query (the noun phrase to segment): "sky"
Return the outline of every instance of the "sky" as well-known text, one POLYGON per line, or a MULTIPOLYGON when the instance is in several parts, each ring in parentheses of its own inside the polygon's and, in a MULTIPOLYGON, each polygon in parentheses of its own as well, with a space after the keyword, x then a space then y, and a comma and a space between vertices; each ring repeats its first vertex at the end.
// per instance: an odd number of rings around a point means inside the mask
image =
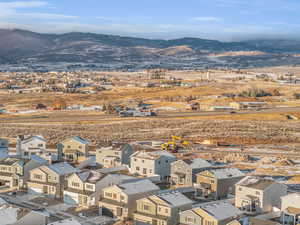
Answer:
POLYGON ((17 28, 46 33, 88 32, 150 38, 171 39, 185 37, 193 37, 232 41, 256 39, 261 38, 265 39, 272 38, 289 38, 298 39, 300 32, 300 0, 17 0, 0 0, 0 28, 17 28))

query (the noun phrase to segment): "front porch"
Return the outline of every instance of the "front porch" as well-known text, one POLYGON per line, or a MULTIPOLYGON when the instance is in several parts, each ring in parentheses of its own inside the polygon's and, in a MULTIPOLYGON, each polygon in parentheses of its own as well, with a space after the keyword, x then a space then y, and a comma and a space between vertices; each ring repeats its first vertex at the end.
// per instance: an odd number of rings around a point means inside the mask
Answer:
POLYGON ((251 213, 255 213, 259 212, 260 201, 258 197, 257 196, 247 195, 247 196, 243 198, 241 202, 241 207, 239 208, 243 211, 245 211, 251 213))
POLYGON ((283 225, 299 225, 300 223, 300 208, 288 207, 287 209, 283 211, 281 220, 283 225))

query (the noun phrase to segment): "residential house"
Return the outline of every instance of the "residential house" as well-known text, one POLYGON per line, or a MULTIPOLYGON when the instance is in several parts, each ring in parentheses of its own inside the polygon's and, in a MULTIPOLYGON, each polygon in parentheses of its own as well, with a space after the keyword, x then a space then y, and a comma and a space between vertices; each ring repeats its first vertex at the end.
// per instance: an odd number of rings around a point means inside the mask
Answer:
POLYGON ((136 224, 157 224, 170 225, 177 224, 179 218, 179 212, 182 211, 187 210, 192 208, 192 204, 193 202, 180 192, 170 192, 166 193, 154 195, 137 200, 137 208, 134 214, 134 220, 136 224))
POLYGON ((169 179, 170 175, 171 163, 175 161, 176 161, 176 157, 172 154, 166 151, 160 151, 150 152, 142 151, 138 151, 131 155, 131 173, 140 175, 148 177, 159 175, 161 179, 161 180, 165 180, 169 179))
POLYGON ((27 182, 28 192, 36 194, 42 194, 51 197, 60 199, 63 198, 63 191, 66 177, 71 174, 77 171, 77 170, 69 164, 65 162, 61 162, 46 166, 42 166, 34 169, 29 172, 30 174, 29 179, 27 182))
POLYGON ((64 202, 71 205, 77 205, 85 207, 89 207, 97 205, 99 200, 102 189, 111 186, 129 182, 136 181, 138 180, 138 178, 121 174, 104 174, 97 171, 86 170, 84 171, 80 171, 69 175, 66 179, 66 185, 64 189, 64 202))
POLYGON ((280 208, 281 201, 281 197, 287 195, 287 189, 286 185, 282 184, 270 179, 266 179, 258 177, 252 176, 248 176, 243 179, 239 181, 236 185, 235 205, 242 210, 249 212, 258 213, 271 212, 274 207, 280 208))
POLYGON ((296 225, 300 224, 300 193, 292 193, 281 197, 281 204, 282 220, 282 224, 285 225, 296 225))
POLYGON ((132 182, 116 185, 111 186, 103 189, 101 195, 100 201, 99 202, 99 206, 102 210, 102 214, 118 218, 124 220, 128 218, 132 218, 133 214, 136 209, 136 200, 152 195, 159 191, 159 187, 154 184, 150 181, 146 179, 140 180, 132 182))
POLYGON ((29 158, 33 155, 38 155, 42 154, 46 152, 46 147, 47 141, 44 137, 40 136, 26 136, 20 135, 22 136, 18 136, 17 141, 16 149, 17 153, 17 155, 19 155, 24 158, 29 158))
POLYGON ((5 186, 10 188, 19 189, 25 188, 26 184, 27 179, 28 181, 29 175, 29 171, 35 168, 39 167, 43 165, 47 165, 47 161, 46 161, 42 159, 37 156, 34 156, 30 159, 23 159, 15 157, 10 157, 0 160, 0 186, 5 186))
POLYGON ((114 145, 110 147, 102 148, 96 150, 96 162, 104 166, 105 167, 115 167, 123 165, 130 165, 130 157, 133 153, 133 147, 129 144, 123 144, 115 143, 114 145))
POLYGON ((101 191, 100 187, 100 182, 104 175, 98 172, 94 171, 81 171, 69 175, 66 179, 66 186, 64 190, 64 200, 66 203, 80 205, 78 206, 90 207, 96 205, 96 204, 99 200, 100 192, 101 191))
POLYGON ((195 186, 200 192, 202 196, 207 197, 211 197, 215 199, 225 198, 228 194, 234 194, 235 188, 235 184, 246 176, 239 170, 236 168, 219 168, 221 169, 216 169, 208 170, 201 172, 196 175, 196 182, 195 186))
POLYGON ((196 174, 204 170, 206 170, 212 167, 212 166, 209 162, 205 160, 200 158, 195 158, 197 159, 187 160, 188 159, 182 160, 178 160, 171 163, 171 181, 172 185, 177 186, 192 186, 196 179, 196 174))
POLYGON ((182 225, 228 225, 234 222, 242 216, 242 212, 227 201, 214 201, 216 202, 211 202, 200 204, 191 209, 181 212, 179 222, 182 225))
POLYGON ((89 141, 83 138, 76 136, 74 137, 68 138, 63 141, 57 145, 58 153, 58 154, 63 156, 61 157, 66 161, 70 162, 71 163, 78 163, 85 160, 88 157, 89 153, 89 141))
POLYGON ((231 102, 230 105, 232 107, 235 109, 239 110, 256 109, 261 109, 267 107, 267 103, 265 102, 231 102))

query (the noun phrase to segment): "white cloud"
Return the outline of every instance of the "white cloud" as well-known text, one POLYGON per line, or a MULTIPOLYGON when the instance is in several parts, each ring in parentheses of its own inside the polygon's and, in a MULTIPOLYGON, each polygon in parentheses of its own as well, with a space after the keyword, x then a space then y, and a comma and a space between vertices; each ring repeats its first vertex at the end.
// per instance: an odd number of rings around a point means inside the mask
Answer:
POLYGON ((74 19, 79 18, 76 16, 60 14, 43 13, 15 13, 14 16, 18 16, 34 18, 45 19, 74 19))
POLYGON ((207 22, 218 22, 222 20, 221 18, 215 17, 195 17, 190 20, 192 21, 207 22))
POLYGON ((78 18, 77 16, 60 14, 32 12, 21 12, 20 9, 27 9, 48 7, 49 6, 48 2, 44 1, 14 1, 12 2, 4 2, 0 3, 0 18, 18 19, 21 18, 29 18, 54 20, 59 19, 74 19, 78 18))
POLYGON ((14 9, 23 8, 34 8, 38 7, 47 6, 48 4, 47 2, 43 1, 15 1, 11 2, 4 2, 0 3, 0 8, 14 9))

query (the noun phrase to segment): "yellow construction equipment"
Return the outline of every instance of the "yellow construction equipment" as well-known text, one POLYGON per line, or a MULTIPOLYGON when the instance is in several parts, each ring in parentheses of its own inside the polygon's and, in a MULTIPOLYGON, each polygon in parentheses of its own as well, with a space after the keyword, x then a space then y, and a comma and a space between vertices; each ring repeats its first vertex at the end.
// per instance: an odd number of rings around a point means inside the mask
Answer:
POLYGON ((172 136, 170 140, 162 145, 162 150, 165 150, 173 152, 178 152, 179 149, 183 149, 187 148, 190 144, 190 142, 186 140, 185 141, 182 137, 176 136, 172 136))

